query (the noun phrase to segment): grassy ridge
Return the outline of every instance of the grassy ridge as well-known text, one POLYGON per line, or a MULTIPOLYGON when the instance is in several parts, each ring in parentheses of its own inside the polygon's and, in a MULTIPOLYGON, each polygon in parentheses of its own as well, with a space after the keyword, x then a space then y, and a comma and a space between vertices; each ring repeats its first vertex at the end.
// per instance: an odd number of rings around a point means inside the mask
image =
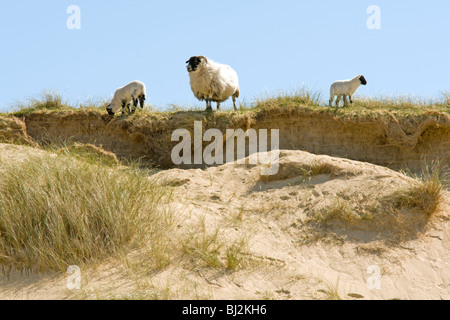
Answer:
POLYGON ((382 96, 374 98, 368 97, 358 97, 354 99, 354 103, 344 108, 341 101, 340 107, 335 109, 335 103, 331 109, 328 105, 328 102, 324 103, 320 93, 305 89, 302 89, 296 92, 288 94, 280 94, 276 96, 257 100, 248 110, 276 111, 284 109, 293 109, 301 107, 313 111, 331 113, 342 118, 355 117, 376 116, 388 113, 401 117, 413 117, 428 116, 434 113, 438 113, 442 112, 447 113, 450 111, 450 94, 444 93, 439 99, 430 99, 426 100, 409 96, 382 96))
MULTIPOLYGON (((434 99, 426 99, 418 98, 406 95, 400 96, 382 96, 374 98, 370 97, 356 97, 353 104, 344 108, 342 106, 342 101, 340 108, 328 108, 328 102, 325 103, 321 93, 307 88, 303 88, 289 93, 280 93, 275 95, 257 99, 250 103, 244 102, 240 104, 239 113, 283 110, 287 109, 304 108, 314 111, 332 113, 343 117, 354 116, 360 116, 382 112, 387 112, 392 113, 397 116, 413 116, 428 115, 434 112, 450 112, 450 93, 442 93, 441 97, 434 99)), ((40 98, 35 98, 31 99, 27 102, 16 105, 13 111, 8 114, 18 117, 23 117, 31 113, 39 111, 52 112, 86 110, 97 111, 101 113, 106 113, 107 100, 98 103, 90 102, 82 104, 78 107, 71 106, 61 97, 58 92, 43 92, 40 98)), ((145 110, 137 112, 134 116, 141 114, 153 114, 158 113, 163 114, 167 113, 169 114, 182 111, 194 111, 203 112, 204 108, 188 108, 172 105, 168 111, 158 111, 155 107, 147 105, 145 110)), ((220 112, 235 113, 231 110, 220 112)))

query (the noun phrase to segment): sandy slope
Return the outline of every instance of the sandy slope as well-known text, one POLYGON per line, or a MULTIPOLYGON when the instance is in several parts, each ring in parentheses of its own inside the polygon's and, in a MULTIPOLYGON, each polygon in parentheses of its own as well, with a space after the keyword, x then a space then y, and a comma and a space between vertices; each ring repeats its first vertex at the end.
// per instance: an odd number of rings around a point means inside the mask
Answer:
MULTIPOLYGON (((370 164, 325 156, 316 156, 302 151, 281 151, 279 175, 270 178, 260 177, 261 166, 229 164, 204 170, 183 170, 175 169, 161 172, 157 174, 175 187, 174 199, 170 204, 176 215, 178 227, 172 237, 181 239, 192 233, 203 220, 208 232, 218 231, 218 237, 227 244, 246 238, 248 245, 246 252, 247 267, 234 272, 205 267, 191 267, 185 263, 174 263, 163 271, 138 280, 126 268, 111 262, 83 272, 83 289, 76 292, 67 290, 67 275, 35 275, 10 273, 10 279, 0 275, 0 299, 125 298, 149 297, 149 292, 155 292, 155 297, 177 299, 323 299, 339 297, 343 299, 450 299, 450 232, 448 214, 450 207, 447 195, 438 213, 428 222, 415 213, 403 211, 401 216, 393 216, 387 200, 395 191, 409 186, 412 179, 391 170, 370 164), (354 215, 346 219, 317 220, 319 213, 325 214, 338 206, 347 208, 354 215), (363 218, 367 212, 374 213, 370 218, 363 218), (380 278, 376 278, 376 271, 380 271, 380 278)), ((32 148, 0 145, 1 161, 12 154, 25 156, 32 148)))
MULTIPOLYGON (((250 275, 243 272, 220 278, 213 290, 213 298, 260 298, 262 292, 281 299, 290 298, 295 299, 326 298, 329 287, 337 288, 342 298, 349 298, 348 294, 356 293, 369 299, 383 299, 450 298, 449 245, 450 230, 446 219, 436 216, 429 225, 418 223, 410 233, 401 235, 400 241, 396 241, 399 231, 393 226, 377 226, 376 219, 360 224, 338 224, 308 228, 304 227, 311 215, 331 205, 338 198, 348 202, 355 210, 378 204, 386 196, 410 183, 410 179, 389 169, 369 164, 322 156, 315 156, 301 151, 283 151, 281 155, 280 170, 282 180, 265 183, 260 181, 259 167, 230 164, 206 170, 171 170, 161 174, 184 184, 177 189, 189 199, 191 216, 205 216, 211 225, 218 224, 222 226, 222 232, 231 238, 240 233, 251 234, 251 252, 256 256, 267 257, 273 262, 270 269, 250 275), (332 167, 332 173, 308 178, 297 177, 298 168, 324 162, 332 167), (369 266, 378 266, 381 272, 381 290, 368 290, 367 283, 371 275, 367 273, 369 266), (242 222, 236 220, 236 215, 241 215, 242 222), (417 229, 424 230, 424 234, 417 233, 417 229)), ((379 214, 384 217, 383 209, 379 208, 379 214)), ((441 212, 448 212, 448 207, 444 207, 441 212)))

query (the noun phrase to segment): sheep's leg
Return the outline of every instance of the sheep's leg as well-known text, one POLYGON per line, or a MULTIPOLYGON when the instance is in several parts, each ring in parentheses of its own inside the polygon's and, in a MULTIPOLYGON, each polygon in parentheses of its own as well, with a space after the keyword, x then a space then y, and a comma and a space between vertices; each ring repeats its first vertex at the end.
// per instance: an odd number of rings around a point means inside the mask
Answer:
POLYGON ((122 102, 122 115, 125 115, 126 111, 125 112, 126 106, 126 102, 122 102))
POLYGON ((220 102, 217 102, 217 110, 220 110, 220 102))
POLYGON ((236 102, 236 97, 234 96, 232 97, 233 101, 234 110, 237 111, 236 102))
POLYGON ((352 96, 349 96, 349 100, 352 105, 353 103, 352 96))
POLYGON ((329 107, 332 108, 334 100, 334 98, 336 97, 332 96, 329 101, 329 107))
POLYGON ((206 100, 206 104, 207 106, 206 111, 212 111, 212 101, 210 100, 206 100))

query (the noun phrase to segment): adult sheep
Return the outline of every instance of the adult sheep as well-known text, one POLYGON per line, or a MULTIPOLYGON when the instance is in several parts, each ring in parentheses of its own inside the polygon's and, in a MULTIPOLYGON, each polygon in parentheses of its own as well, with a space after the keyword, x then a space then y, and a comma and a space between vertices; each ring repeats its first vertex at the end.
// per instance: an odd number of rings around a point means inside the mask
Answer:
POLYGON ((193 56, 187 62, 187 71, 189 72, 191 88, 195 97, 201 101, 206 101, 207 112, 208 111, 212 110, 212 102, 217 102, 217 109, 220 110, 220 103, 224 102, 232 96, 234 109, 237 110, 236 103, 236 98, 239 98, 240 94, 239 81, 237 73, 229 66, 227 65, 217 63, 203 56, 193 56))
POLYGON ((135 112, 139 101, 141 109, 145 108, 144 107, 144 103, 146 99, 146 88, 145 84, 140 81, 133 81, 127 85, 116 90, 116 91, 110 105, 106 108, 109 115, 114 116, 122 107, 122 114, 125 114, 126 108, 130 114, 135 112), (131 100, 133 103, 133 110, 130 109, 130 104, 131 100))
POLYGON ((332 84, 330 90, 330 96, 329 105, 331 108, 335 97, 337 96, 336 107, 338 107, 342 96, 344 99, 344 108, 347 104, 347 100, 346 98, 348 95, 351 103, 353 103, 352 97, 361 85, 367 85, 367 82, 363 75, 359 75, 354 78, 350 80, 346 80, 338 81, 332 84))

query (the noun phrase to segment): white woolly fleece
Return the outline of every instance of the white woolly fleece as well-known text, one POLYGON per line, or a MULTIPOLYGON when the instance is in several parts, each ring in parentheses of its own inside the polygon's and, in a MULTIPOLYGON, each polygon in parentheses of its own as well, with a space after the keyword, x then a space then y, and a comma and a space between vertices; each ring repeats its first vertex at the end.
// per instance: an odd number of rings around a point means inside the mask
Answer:
POLYGON ((133 81, 127 85, 116 90, 114 96, 110 105, 110 108, 113 113, 117 113, 122 108, 123 104, 127 105, 129 103, 133 100, 137 100, 142 96, 146 96, 146 88, 145 84, 140 81, 133 81))
POLYGON ((240 94, 239 82, 237 73, 228 65, 220 64, 207 58, 198 66, 197 70, 189 73, 191 88, 196 98, 200 100, 213 101, 219 104, 227 100, 231 95, 233 98, 233 102, 240 94))

